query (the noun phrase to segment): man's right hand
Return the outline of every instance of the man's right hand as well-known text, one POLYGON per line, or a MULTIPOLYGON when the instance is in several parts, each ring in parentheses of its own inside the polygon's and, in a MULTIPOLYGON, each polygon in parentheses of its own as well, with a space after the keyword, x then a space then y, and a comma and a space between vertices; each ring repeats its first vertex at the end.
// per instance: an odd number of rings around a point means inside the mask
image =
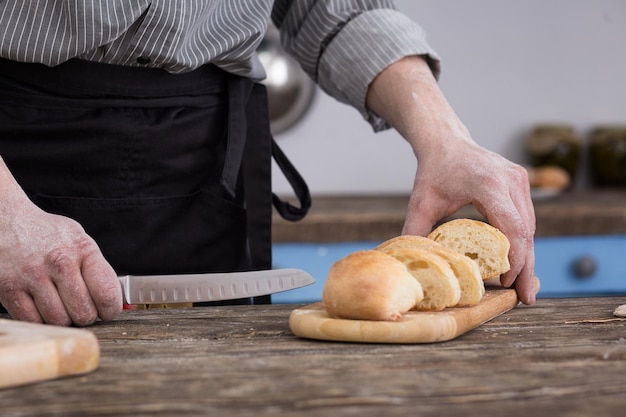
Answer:
POLYGON ((69 218, 44 212, 33 204, 21 190, 0 158, 0 302, 14 319, 58 325, 71 325, 86 326, 99 319, 112 320, 122 311, 122 292, 115 272, 106 260, 95 242, 78 223, 69 218))

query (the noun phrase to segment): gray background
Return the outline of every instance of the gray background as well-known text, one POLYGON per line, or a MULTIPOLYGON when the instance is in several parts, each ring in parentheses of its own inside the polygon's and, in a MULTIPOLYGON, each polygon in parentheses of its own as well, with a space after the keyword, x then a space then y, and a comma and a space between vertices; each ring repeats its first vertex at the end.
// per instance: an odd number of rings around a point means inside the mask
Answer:
MULTIPOLYGON (((443 68, 440 84, 447 97, 478 143, 518 163, 526 163, 523 140, 535 124, 554 123, 571 125, 585 138, 595 125, 626 123, 626 1, 620 0, 416 0, 397 0, 398 7, 416 21, 426 30, 429 41, 442 58, 443 68)), ((310 110, 296 126, 276 136, 278 142, 306 179, 313 195, 354 194, 404 194, 410 192, 416 165, 411 150, 403 139, 394 131, 375 134, 357 112, 319 91, 310 110)), ((288 194, 290 188, 276 170, 273 188, 279 194, 288 194)), ((587 186, 582 176, 577 187, 587 186)))

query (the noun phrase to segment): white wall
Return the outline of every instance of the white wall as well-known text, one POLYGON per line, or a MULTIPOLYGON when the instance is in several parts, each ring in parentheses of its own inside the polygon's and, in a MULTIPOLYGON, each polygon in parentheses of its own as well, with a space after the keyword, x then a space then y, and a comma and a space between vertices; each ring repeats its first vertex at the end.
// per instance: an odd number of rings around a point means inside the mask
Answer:
MULTIPOLYGON (((537 123, 562 123, 572 125, 584 136, 595 124, 616 123, 626 124, 626 0, 397 0, 397 7, 425 28, 430 43, 442 57, 443 69, 440 86, 478 143, 518 163, 526 162, 522 143, 528 131, 537 123)), ((312 108, 302 122, 275 138, 306 179, 313 195, 410 193, 416 164, 410 148, 395 131, 375 134, 355 111, 319 92, 312 108)), ((274 190, 280 194, 289 194, 289 187, 279 173, 274 173, 274 190)))

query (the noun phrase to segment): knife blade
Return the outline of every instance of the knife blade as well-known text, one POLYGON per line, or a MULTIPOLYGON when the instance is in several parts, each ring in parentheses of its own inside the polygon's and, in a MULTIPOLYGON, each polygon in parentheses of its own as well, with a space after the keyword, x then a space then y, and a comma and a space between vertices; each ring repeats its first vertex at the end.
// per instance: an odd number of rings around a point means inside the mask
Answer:
POLYGON ((267 270, 239 272, 164 275, 128 275, 118 277, 123 290, 125 304, 150 304, 216 301, 252 297, 285 291, 313 284, 315 280, 311 275, 300 269, 283 268, 267 270))

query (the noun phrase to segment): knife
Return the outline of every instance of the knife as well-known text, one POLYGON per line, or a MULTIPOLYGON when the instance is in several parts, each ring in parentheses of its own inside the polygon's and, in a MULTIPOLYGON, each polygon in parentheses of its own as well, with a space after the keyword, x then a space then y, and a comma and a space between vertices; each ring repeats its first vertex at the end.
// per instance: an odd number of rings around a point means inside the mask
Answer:
POLYGON ((285 291, 313 284, 316 280, 304 270, 286 268, 266 270, 239 272, 166 275, 129 275, 118 277, 123 290, 125 304, 150 304, 216 301, 252 297, 285 291))

